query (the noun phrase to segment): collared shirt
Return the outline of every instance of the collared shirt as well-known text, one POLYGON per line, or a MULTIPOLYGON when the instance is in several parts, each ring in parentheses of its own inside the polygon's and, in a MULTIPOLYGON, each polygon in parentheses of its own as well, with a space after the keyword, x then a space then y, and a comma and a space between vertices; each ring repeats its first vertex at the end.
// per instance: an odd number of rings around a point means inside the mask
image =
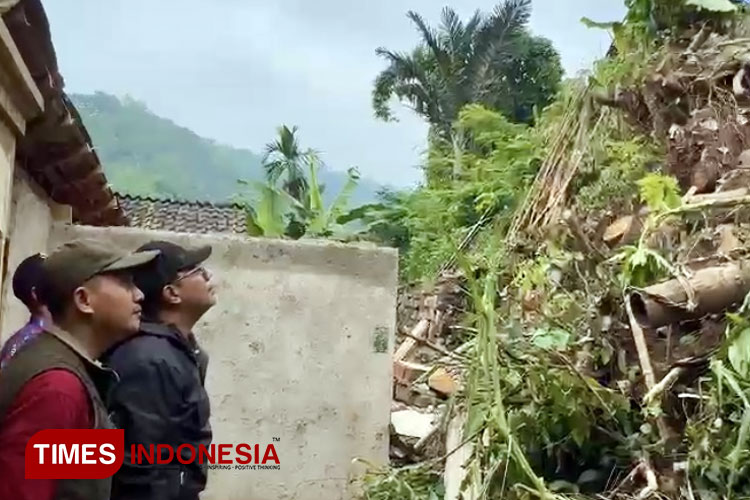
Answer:
POLYGON ((7 363, 21 348, 39 335, 44 329, 44 322, 42 318, 36 318, 32 316, 26 324, 9 338, 5 343, 0 353, 0 372, 7 363))

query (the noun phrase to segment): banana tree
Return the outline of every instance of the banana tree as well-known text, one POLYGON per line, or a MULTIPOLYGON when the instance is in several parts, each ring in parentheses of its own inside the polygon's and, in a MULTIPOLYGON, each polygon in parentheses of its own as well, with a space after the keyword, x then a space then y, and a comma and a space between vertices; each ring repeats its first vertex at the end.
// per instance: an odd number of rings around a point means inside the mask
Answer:
POLYGON ((330 237, 343 231, 343 226, 338 220, 346 211, 351 197, 358 184, 360 176, 356 168, 350 168, 347 172, 348 177, 346 183, 333 201, 328 207, 323 206, 322 189, 318 181, 317 175, 318 165, 313 160, 310 164, 309 175, 309 188, 307 194, 307 229, 305 235, 315 237, 330 237))
POLYGON ((287 216, 292 205, 296 200, 283 190, 277 188, 271 185, 258 182, 237 181, 252 191, 249 195, 245 194, 235 198, 235 202, 243 206, 246 212, 246 223, 247 231, 250 236, 258 236, 276 238, 285 236, 287 231, 287 216))
POLYGON ((337 221, 345 212, 350 198, 358 183, 359 175, 355 168, 349 169, 347 181, 332 203, 327 208, 323 201, 323 187, 318 181, 317 173, 318 167, 317 162, 310 162, 309 169, 308 187, 300 193, 300 199, 293 197, 285 190, 267 183, 239 181, 241 185, 251 188, 251 193, 235 197, 235 201, 244 207, 247 213, 247 230, 249 235, 275 238, 284 237, 296 238, 305 237, 331 237, 343 232, 343 225, 337 221))

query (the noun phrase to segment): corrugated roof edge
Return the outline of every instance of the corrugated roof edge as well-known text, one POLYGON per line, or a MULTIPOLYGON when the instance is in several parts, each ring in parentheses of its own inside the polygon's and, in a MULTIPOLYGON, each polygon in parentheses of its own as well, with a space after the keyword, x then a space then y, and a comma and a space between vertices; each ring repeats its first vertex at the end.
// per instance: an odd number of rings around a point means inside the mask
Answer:
POLYGON ((117 192, 116 190, 115 195, 119 201, 125 199, 127 200, 149 202, 158 202, 171 203, 177 205, 196 205, 200 207, 230 208, 243 209, 245 208, 243 204, 235 202, 221 202, 217 203, 208 201, 196 200, 192 200, 145 195, 138 195, 127 193, 117 192))

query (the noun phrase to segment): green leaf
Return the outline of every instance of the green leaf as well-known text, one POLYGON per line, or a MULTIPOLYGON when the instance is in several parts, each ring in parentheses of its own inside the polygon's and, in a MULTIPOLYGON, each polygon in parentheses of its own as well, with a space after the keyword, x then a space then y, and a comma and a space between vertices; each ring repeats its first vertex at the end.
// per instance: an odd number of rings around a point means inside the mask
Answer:
POLYGON ((537 347, 544 349, 564 350, 567 347, 571 337, 569 332, 559 328, 553 328, 549 329, 537 329, 532 339, 532 343, 537 347))
POLYGON ((473 436, 484 426, 486 419, 486 413, 489 411, 484 404, 475 405, 470 408, 467 420, 465 436, 473 436))
POLYGON ((340 224, 345 224, 357 220, 362 220, 375 213, 385 210, 388 207, 382 203, 372 203, 370 204, 361 205, 344 213, 337 218, 337 222, 340 224))
POLYGON ((356 189, 360 178, 360 174, 356 168, 350 168, 347 172, 348 177, 346 182, 337 196, 332 203, 329 209, 331 220, 336 220, 341 216, 348 205, 350 199, 356 189))
POLYGON ((252 212, 248 211, 246 219, 246 227, 248 235, 251 236, 260 237, 264 235, 262 227, 256 222, 254 214, 252 212))
POLYGON ((608 30, 613 29, 617 27, 622 24, 619 22, 599 22, 595 21, 585 16, 580 19, 580 22, 589 28, 603 29, 608 30))
POLYGON ((323 205, 321 191, 318 184, 317 177, 317 165, 312 161, 310 164, 310 181, 309 179, 310 204, 312 215, 308 228, 308 234, 315 236, 327 236, 334 232, 338 229, 336 222, 342 215, 352 195, 358 184, 359 178, 359 174, 357 170, 353 168, 349 169, 347 181, 330 206, 326 209, 323 205))
POLYGON ((589 424, 586 419, 577 417, 570 418, 571 430, 571 436, 576 444, 581 447, 585 444, 588 438, 590 433, 589 424))
POLYGON ((721 12, 725 13, 734 12, 737 10, 737 6, 728 0, 687 0, 685 5, 691 5, 700 9, 715 12, 721 12))
POLYGON ((322 212, 323 210, 322 192, 317 177, 317 168, 318 170, 317 161, 311 156, 309 163, 309 168, 310 172, 309 177, 309 189, 310 209, 314 214, 322 212))
POLYGON ((253 185, 258 195, 258 199, 254 207, 254 214, 252 217, 252 225, 250 229, 255 232, 259 230, 264 237, 280 237, 284 235, 286 227, 286 222, 285 217, 291 205, 297 201, 286 193, 270 185, 256 182, 253 185))
POLYGON ((730 346, 728 350, 728 358, 732 367, 738 374, 744 378, 750 378, 750 328, 748 328, 739 333, 730 346))
POLYGON ((665 211, 679 207, 681 203, 680 191, 677 181, 674 177, 654 173, 650 173, 637 182, 639 189, 641 198, 653 212, 665 211))

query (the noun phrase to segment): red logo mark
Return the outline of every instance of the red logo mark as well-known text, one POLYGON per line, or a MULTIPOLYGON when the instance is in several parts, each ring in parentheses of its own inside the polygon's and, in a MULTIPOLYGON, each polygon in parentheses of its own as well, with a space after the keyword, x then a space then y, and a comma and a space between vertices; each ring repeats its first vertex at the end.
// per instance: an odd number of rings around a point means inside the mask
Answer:
POLYGON ((25 478, 30 479, 98 479, 110 477, 119 469, 123 462, 124 452, 124 431, 120 429, 113 430, 89 429, 47 429, 37 433, 28 441, 25 451, 25 478))

